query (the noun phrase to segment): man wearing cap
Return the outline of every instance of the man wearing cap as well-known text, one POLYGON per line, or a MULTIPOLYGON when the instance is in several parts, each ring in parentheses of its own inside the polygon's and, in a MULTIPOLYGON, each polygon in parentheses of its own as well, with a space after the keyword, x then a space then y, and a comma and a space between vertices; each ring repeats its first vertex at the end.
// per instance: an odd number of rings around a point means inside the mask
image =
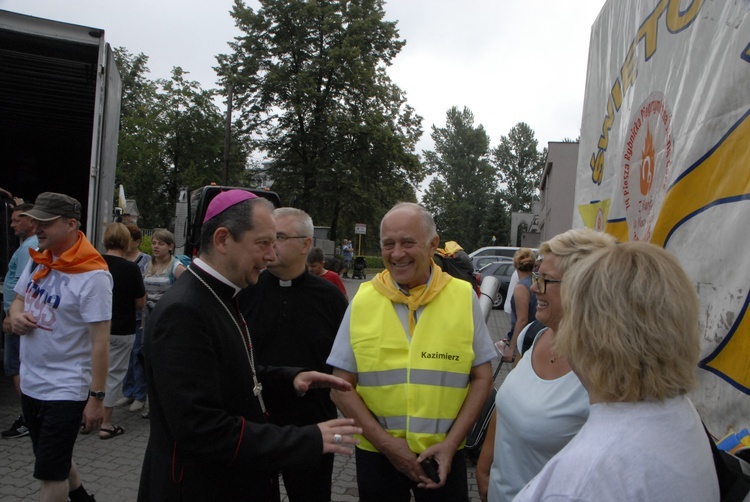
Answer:
POLYGON ((13 332, 21 336, 21 363, 20 376, 23 414, 27 423, 35 455, 34 477, 42 481, 40 501, 93 501, 93 497, 83 488, 71 455, 79 431, 86 433, 101 425, 108 364, 109 332, 112 304, 112 279, 104 260, 79 229, 82 205, 73 198, 63 194, 44 192, 37 197, 34 208, 21 214, 35 219, 39 251, 29 250, 33 266, 26 267, 15 288, 16 295, 10 309, 10 321, 13 332))
MULTIPOLYGON (((319 371, 330 373, 331 369, 325 362, 348 303, 339 290, 329 282, 310 273, 306 268, 306 258, 312 244, 313 220, 308 214, 298 208, 284 207, 275 210, 273 216, 276 227, 275 259, 267 265, 268 270, 262 273, 257 284, 244 290, 242 296, 242 310, 255 341, 260 364, 307 367, 319 371)), ((337 418, 337 410, 330 398, 329 389, 314 389, 302 398, 271 394, 266 399, 269 411, 269 421, 274 424, 303 426, 337 418)), ((316 462, 281 470, 288 499, 292 502, 330 502, 332 473, 334 460, 333 455, 325 455, 316 462)))
POLYGON ((298 369, 260 366, 256 363, 254 347, 244 319, 239 310, 236 295, 241 289, 257 282, 260 272, 273 260, 276 231, 270 203, 243 190, 230 190, 217 195, 209 204, 200 238, 200 254, 183 275, 163 296, 147 319, 143 346, 151 414, 149 441, 145 455, 138 501, 172 501, 243 500, 264 501, 278 499, 278 477, 272 473, 283 468, 318 461, 324 453, 352 453, 347 446, 356 442, 351 434, 361 431, 348 419, 338 419, 302 427, 267 425, 263 398, 271 393, 292 397, 317 386, 333 386, 344 392, 352 387, 330 375, 298 369))
POLYGON ((400 202, 382 218, 380 233, 382 255, 386 270, 362 285, 350 305, 340 326, 328 363, 334 367, 334 376, 340 376, 356 387, 356 392, 342 393, 332 390, 332 399, 345 416, 355 418, 365 431, 356 450, 357 482, 361 501, 409 500, 411 492, 420 501, 468 501, 467 465, 462 447, 467 434, 475 422, 491 389, 491 361, 496 355, 472 285, 446 274, 431 259, 440 243, 432 216, 420 205, 400 202), (435 471, 431 477, 424 460, 434 461, 435 471))

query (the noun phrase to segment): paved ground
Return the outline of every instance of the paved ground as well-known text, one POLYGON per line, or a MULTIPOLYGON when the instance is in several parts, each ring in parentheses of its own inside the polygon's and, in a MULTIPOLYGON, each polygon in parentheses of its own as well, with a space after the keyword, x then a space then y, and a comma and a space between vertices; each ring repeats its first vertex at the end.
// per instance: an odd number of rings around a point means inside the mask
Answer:
MULTIPOLYGON (((149 432, 148 420, 142 419, 139 413, 130 413, 125 409, 115 409, 114 421, 125 428, 126 434, 110 440, 100 440, 96 434, 79 436, 74 453, 74 458, 79 468, 85 487, 96 495, 99 502, 135 502, 143 457, 149 432)), ((16 439, 0 439, 0 501, 11 502, 38 500, 38 483, 32 476, 34 460, 30 441, 27 437, 16 439)), ((337 456, 335 460, 332 501, 357 501, 355 462, 352 457, 337 456)), ((20 406, 9 379, 3 377, 0 386, 0 431, 8 428, 20 412, 20 406)), ((501 311, 493 311, 487 323, 494 342, 509 330, 508 316, 501 311)), ((472 502, 479 502, 474 469, 469 468, 470 495, 472 502)), ((361 281, 345 280, 345 284, 351 299, 361 281)), ((508 372, 504 367, 497 379, 497 386, 508 372)))

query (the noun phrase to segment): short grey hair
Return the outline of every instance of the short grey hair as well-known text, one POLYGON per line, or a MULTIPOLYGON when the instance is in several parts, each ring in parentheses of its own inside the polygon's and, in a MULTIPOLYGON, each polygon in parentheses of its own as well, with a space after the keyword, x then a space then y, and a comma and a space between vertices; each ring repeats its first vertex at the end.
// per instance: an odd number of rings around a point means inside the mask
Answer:
POLYGON ((299 235, 312 238, 314 233, 314 227, 312 219, 310 215, 304 211, 296 208, 288 207, 282 207, 274 210, 273 214, 274 218, 284 217, 293 218, 295 222, 296 231, 297 231, 299 235))

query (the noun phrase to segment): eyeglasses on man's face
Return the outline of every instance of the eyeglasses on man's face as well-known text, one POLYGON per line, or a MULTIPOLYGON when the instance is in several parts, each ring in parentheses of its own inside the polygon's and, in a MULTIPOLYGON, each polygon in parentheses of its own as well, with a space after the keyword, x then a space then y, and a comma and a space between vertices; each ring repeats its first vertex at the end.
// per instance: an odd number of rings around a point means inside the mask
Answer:
POLYGON ((561 283, 563 280, 548 279, 544 278, 539 274, 533 271, 532 276, 532 282, 537 285, 537 288, 540 294, 544 294, 546 292, 546 288, 548 283, 561 283))
POLYGON ((304 239, 308 237, 306 236, 289 236, 285 234, 281 233, 277 233, 276 236, 276 241, 281 243, 285 242, 290 239, 304 239))

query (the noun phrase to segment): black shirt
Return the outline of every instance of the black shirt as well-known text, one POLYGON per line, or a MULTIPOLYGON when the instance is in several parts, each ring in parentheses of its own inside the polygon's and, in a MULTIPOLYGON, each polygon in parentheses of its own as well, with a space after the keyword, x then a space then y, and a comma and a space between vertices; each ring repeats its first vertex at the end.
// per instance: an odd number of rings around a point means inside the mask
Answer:
MULTIPOLYGON (((247 321, 256 351, 257 361, 262 365, 303 367, 312 370, 331 373, 332 369, 326 363, 340 324, 348 304, 340 290, 330 282, 306 272, 291 281, 281 281, 268 270, 261 274, 257 284, 242 291, 240 295, 241 309, 247 321)), ((305 425, 336 418, 336 409, 329 397, 329 389, 313 389, 301 399, 296 399, 292 402, 272 396, 267 397, 270 421, 279 425, 305 425)))
POLYGON ((136 328, 136 317, 135 300, 146 295, 140 268, 134 262, 120 257, 109 255, 103 255, 113 279, 112 317, 110 331, 110 335, 128 335, 135 334, 136 328))

